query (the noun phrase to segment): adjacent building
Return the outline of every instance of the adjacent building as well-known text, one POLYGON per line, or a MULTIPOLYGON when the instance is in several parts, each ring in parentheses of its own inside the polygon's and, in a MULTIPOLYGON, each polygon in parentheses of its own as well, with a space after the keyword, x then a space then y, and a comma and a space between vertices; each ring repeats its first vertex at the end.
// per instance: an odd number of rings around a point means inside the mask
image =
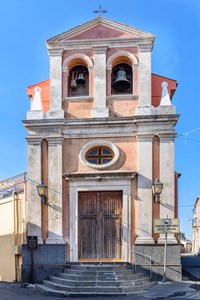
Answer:
POLYGON ((26 205, 27 201, 26 194, 26 190, 27 182, 26 173, 22 173, 13 177, 0 181, 0 281, 21 281, 21 274, 22 252, 22 246, 26 241, 26 205))
POLYGON ((194 205, 193 212, 193 253, 197 255, 200 254, 200 197, 197 197, 197 198, 194 205))
MULTIPOLYGON (((27 88, 27 94, 30 99, 30 109, 27 113, 27 118, 23 122, 27 132, 28 156, 28 236, 38 237, 38 245, 35 251, 35 260, 36 276, 39 280, 61 268, 67 262, 114 262, 119 261, 132 262, 136 253, 150 254, 154 262, 154 277, 163 273, 163 258, 164 236, 153 233, 153 220, 161 218, 178 218, 177 203, 178 175, 174 169, 174 154, 175 126, 179 117, 171 101, 177 87, 176 80, 152 73, 151 58, 155 35, 100 16, 47 40, 46 44, 50 61, 50 79, 32 85, 27 88), (165 185, 159 200, 152 195, 152 185, 157 178, 165 185), (47 187, 46 201, 40 201, 36 187, 42 183, 47 187)), ((168 259, 167 278, 177 280, 181 279, 180 247, 174 234, 168 234, 168 259)), ((30 252, 24 244, 23 249, 23 281, 30 279, 30 252)), ((143 259, 137 262, 146 269, 147 264, 143 259)))

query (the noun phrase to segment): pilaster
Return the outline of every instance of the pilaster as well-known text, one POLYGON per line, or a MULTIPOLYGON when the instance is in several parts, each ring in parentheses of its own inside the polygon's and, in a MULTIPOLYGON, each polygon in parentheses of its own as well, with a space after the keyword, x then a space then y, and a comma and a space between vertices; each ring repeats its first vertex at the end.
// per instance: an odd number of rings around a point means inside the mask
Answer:
POLYGON ((138 201, 137 205, 138 209, 137 208, 138 214, 137 235, 136 244, 141 244, 154 243, 152 236, 152 193, 151 189, 152 181, 152 136, 146 136, 142 135, 137 138, 138 148, 138 201))
POLYGON ((140 45, 139 50, 139 66, 138 75, 139 101, 139 105, 136 112, 137 115, 149 114, 149 110, 151 106, 151 46, 144 45, 144 46, 140 45))
POLYGON ((62 148, 63 138, 48 138, 48 156, 49 154, 48 163, 49 163, 48 168, 48 205, 49 209, 48 216, 48 237, 45 244, 64 244, 63 236, 62 215, 63 211, 62 198, 62 148))
POLYGON ((59 49, 57 49, 51 50, 53 49, 49 50, 50 60, 50 109, 46 116, 49 118, 63 118, 64 116, 64 112, 62 108, 62 54, 63 50, 59 49))
POLYGON ((28 235, 38 236, 38 243, 43 243, 41 233, 41 201, 39 196, 38 195, 37 188, 36 186, 41 183, 41 140, 39 139, 27 139, 28 143, 28 178, 27 182, 28 188, 27 188, 28 210, 28 235))
MULTIPOLYGON (((161 219, 170 218, 174 218, 175 209, 174 205, 175 201, 175 194, 174 196, 175 190, 174 183, 174 135, 166 137, 164 137, 160 136, 160 180, 164 185, 163 184, 163 189, 160 198, 160 217, 161 219), (169 153, 170 155, 170 160, 169 157, 169 153)), ((173 233, 172 235, 168 234, 168 243, 172 243, 175 242, 176 244, 176 238, 175 240, 173 233)), ((164 236, 160 235, 158 242, 160 243, 164 242, 164 236)))
POLYGON ((93 48, 94 54, 94 107, 92 111, 92 117, 108 117, 109 115, 109 111, 107 107, 106 106, 106 55, 107 47, 99 47, 97 48, 93 48))

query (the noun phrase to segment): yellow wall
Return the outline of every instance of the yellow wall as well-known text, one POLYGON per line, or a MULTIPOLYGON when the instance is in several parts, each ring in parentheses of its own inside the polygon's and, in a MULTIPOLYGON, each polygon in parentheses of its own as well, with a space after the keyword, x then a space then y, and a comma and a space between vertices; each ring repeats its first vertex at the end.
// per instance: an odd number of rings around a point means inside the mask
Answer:
POLYGON ((11 195, 8 197, 0 198, 0 281, 16 281, 14 280, 20 281, 21 256, 22 255, 15 255, 13 249, 15 245, 20 245, 23 243, 25 227, 25 217, 24 194, 19 194, 18 197, 11 195))

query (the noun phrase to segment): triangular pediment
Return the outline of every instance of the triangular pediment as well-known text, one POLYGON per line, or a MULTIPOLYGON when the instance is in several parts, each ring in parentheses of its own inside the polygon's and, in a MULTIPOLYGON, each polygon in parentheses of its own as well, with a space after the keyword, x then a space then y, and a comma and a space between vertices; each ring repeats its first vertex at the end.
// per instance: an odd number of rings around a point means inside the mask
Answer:
POLYGON ((71 41, 91 40, 100 39, 118 39, 123 38, 121 39, 128 38, 155 38, 152 34, 130 26, 103 17, 99 17, 75 27, 67 31, 47 40, 47 44, 49 45, 57 43, 71 41))

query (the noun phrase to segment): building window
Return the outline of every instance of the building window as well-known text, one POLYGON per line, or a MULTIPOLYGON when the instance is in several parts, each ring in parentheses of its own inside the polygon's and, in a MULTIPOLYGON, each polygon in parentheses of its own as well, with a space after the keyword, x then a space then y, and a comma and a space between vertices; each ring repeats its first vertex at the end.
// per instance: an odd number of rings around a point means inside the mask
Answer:
POLYGON ((102 140, 97 140, 88 143, 84 145, 80 152, 80 155, 79 155, 81 162, 89 167, 99 169, 103 169, 111 166, 118 160, 119 156, 119 151, 117 147, 112 143, 108 141, 102 140))
POLYGON ((85 96, 89 95, 89 74, 88 69, 84 66, 80 65, 72 68, 69 73, 68 86, 68 95, 69 97, 80 96, 85 96))
POLYGON ((128 94, 132 93, 133 89, 132 84, 132 68, 128 64, 122 63, 121 64, 117 64, 112 70, 112 74, 111 83, 112 81, 111 92, 113 94, 128 94))
POLYGON ((96 147, 91 149, 86 153, 86 157, 85 155, 87 161, 93 164, 95 164, 99 165, 108 163, 113 160, 114 155, 112 150, 106 147, 96 147))

